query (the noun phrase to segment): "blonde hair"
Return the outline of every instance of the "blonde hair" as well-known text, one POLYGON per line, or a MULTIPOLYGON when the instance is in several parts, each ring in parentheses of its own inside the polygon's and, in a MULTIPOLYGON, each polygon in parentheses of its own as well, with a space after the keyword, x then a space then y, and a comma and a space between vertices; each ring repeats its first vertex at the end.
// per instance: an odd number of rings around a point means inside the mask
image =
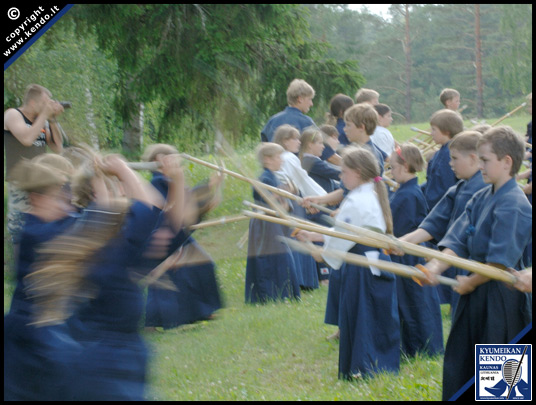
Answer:
POLYGON ((378 124, 378 114, 374 107, 367 103, 360 103, 356 104, 345 111, 344 120, 353 122, 358 127, 364 124, 365 131, 369 136, 373 134, 378 124))
POLYGON ((392 215, 389 202, 387 189, 383 181, 377 181, 377 178, 380 177, 380 169, 379 164, 374 154, 365 148, 350 146, 345 149, 343 156, 343 164, 350 169, 358 172, 362 180, 366 182, 374 181, 374 188, 378 198, 386 225, 386 233, 391 234, 393 233, 393 224, 392 215))
POLYGON ((375 99, 379 99, 380 95, 377 91, 370 89, 365 88, 361 88, 356 92, 355 97, 356 104, 362 103, 365 102, 367 103, 375 99))
POLYGON ((73 165, 68 159, 61 155, 50 153, 44 153, 46 154, 39 155, 33 159, 34 162, 47 165, 57 170, 69 178, 73 175, 75 170, 73 165))
POLYGON ((476 131, 480 133, 481 134, 483 134, 492 127, 488 124, 477 124, 470 128, 471 131, 476 131))
POLYGON ((273 142, 279 144, 284 148, 284 142, 292 138, 299 138, 300 136, 298 129, 288 124, 283 124, 277 128, 274 134, 273 138, 273 142))
POLYGON ((301 145, 300 143, 299 157, 300 161, 303 159, 303 156, 306 152, 311 144, 320 141, 324 142, 324 138, 321 130, 313 127, 309 127, 304 130, 300 138, 301 145))
POLYGON ((456 136, 449 145, 449 150, 453 150, 453 149, 466 154, 477 153, 477 145, 482 135, 479 131, 470 130, 468 131, 464 131, 456 135, 456 136))
POLYGON ((156 156, 160 154, 166 155, 175 154, 179 151, 173 146, 168 144, 164 144, 158 143, 160 144, 156 144, 148 145, 145 150, 142 156, 142 160, 147 162, 151 162, 156 160, 156 156))
POLYGON ((259 145, 256 149, 255 153, 258 161, 264 168, 264 159, 267 157, 272 157, 281 154, 285 151, 283 147, 279 144, 271 142, 264 142, 259 145))
POLYGON ((456 97, 456 96, 460 97, 460 93, 456 90, 451 88, 446 88, 441 91, 441 92, 439 97, 442 104, 446 106, 446 102, 456 97))
POLYGON ((327 136, 332 137, 337 137, 338 139, 339 133, 336 127, 332 125, 328 124, 323 124, 325 125, 320 126, 320 130, 327 136))
POLYGON ((314 89, 306 81, 299 79, 294 79, 290 84, 286 92, 287 96, 287 101, 289 105, 295 105, 297 102, 299 97, 314 97, 315 93, 314 89))
POLYGON ((422 171, 424 167, 425 162, 420 149, 416 146, 409 143, 405 143, 396 148, 394 154, 396 161, 400 164, 407 164, 409 173, 414 173, 422 171), (397 152, 400 151, 400 153, 397 152))
POLYGON ((30 100, 37 100, 42 94, 46 94, 50 97, 52 97, 52 95, 50 91, 44 87, 40 85, 36 84, 30 84, 26 89, 25 91, 24 100, 23 99, 24 104, 28 104, 30 100))
POLYGON ((450 138, 452 138, 459 133, 463 131, 463 119, 459 113, 448 109, 442 109, 435 112, 430 119, 430 125, 436 126, 440 131, 441 133, 446 134, 450 138))

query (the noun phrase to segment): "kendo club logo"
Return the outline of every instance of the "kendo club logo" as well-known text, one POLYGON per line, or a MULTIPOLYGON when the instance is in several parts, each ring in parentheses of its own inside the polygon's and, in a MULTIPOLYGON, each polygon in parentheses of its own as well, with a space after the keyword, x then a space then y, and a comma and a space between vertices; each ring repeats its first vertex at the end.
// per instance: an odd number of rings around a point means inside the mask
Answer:
POLYGON ((476 400, 517 400, 530 401, 532 396, 531 382, 532 378, 531 372, 532 368, 531 345, 513 344, 511 345, 476 345, 476 362, 475 377, 476 387, 475 392, 476 400))

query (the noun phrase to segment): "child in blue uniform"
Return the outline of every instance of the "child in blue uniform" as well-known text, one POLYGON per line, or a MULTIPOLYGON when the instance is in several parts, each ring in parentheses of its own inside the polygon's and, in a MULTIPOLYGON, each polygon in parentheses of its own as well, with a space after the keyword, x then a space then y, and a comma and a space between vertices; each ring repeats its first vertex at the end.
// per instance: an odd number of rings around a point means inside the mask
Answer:
MULTIPOLYGON (((339 314, 340 341, 339 346, 339 378, 350 379, 383 371, 398 372, 400 359, 400 329, 395 278, 392 274, 383 272, 377 269, 348 264, 327 256, 323 258, 332 268, 341 273, 339 314)), ((379 168, 373 154, 366 149, 349 147, 348 151, 344 154, 341 178, 349 193, 341 205, 337 220, 361 227, 372 227, 383 232, 392 233, 392 221, 386 189, 379 176, 379 168)), ((368 247, 349 241, 325 236, 313 232, 299 231, 298 240, 324 241, 324 247, 329 250, 347 251, 385 260, 390 258, 377 249, 368 247)), ((342 228, 335 227, 335 231, 348 232, 342 228)))
POLYGON ((308 175, 328 193, 335 190, 338 186, 341 171, 339 167, 329 164, 320 158, 324 149, 324 140, 321 131, 315 128, 305 129, 300 138, 301 143, 300 147, 299 156, 302 166, 306 171, 308 175))
POLYGON ((70 336, 65 324, 55 324, 40 326, 34 324, 36 312, 35 302, 25 289, 25 277, 35 271, 34 267, 39 258, 37 251, 45 243, 68 230, 76 221, 76 217, 68 214, 70 209, 62 187, 68 178, 55 168, 43 163, 36 163, 36 157, 32 161, 22 162, 13 170, 13 181, 18 188, 27 192, 31 209, 24 216, 25 222, 21 232, 20 247, 16 263, 16 284, 9 311, 4 318, 4 400, 36 401, 65 399, 66 389, 65 380, 69 372, 67 362, 70 355, 76 355, 78 346, 70 336))
MULTIPOLYGON (((418 352, 434 355, 442 353, 443 349, 442 321, 439 297, 436 289, 423 288, 410 279, 398 276, 396 277, 402 348, 402 352, 409 356, 414 356, 418 352)), ((400 184, 398 190, 390 196, 390 203, 393 219, 393 233, 395 237, 399 237, 416 229, 428 213, 428 208, 423 194, 419 187, 416 173, 424 168, 424 160, 419 149, 415 145, 405 144, 396 148, 390 157, 393 179, 400 184)), ((410 255, 401 257, 391 256, 392 261, 411 266, 418 264, 424 264, 424 259, 410 255)))
MULTIPOLYGON (((148 286, 145 323, 146 328, 162 327, 168 329, 209 318, 222 307, 222 302, 220 290, 215 272, 215 264, 210 257, 195 240, 185 226, 189 222, 195 221, 199 216, 196 203, 192 195, 188 193, 189 197, 186 206, 193 208, 184 212, 185 219, 182 229, 175 230, 163 214, 149 242, 142 264, 146 269, 153 269, 182 245, 186 264, 177 269, 171 269, 167 274, 172 283, 176 286, 176 290, 148 286), (189 259, 192 263, 188 264, 189 259)), ((174 147, 162 143, 149 146, 144 154, 144 160, 160 162, 164 156, 178 153, 174 147)), ((172 182, 160 171, 154 171, 151 183, 166 199, 172 182)))
MULTIPOLYGON (((464 212, 451 227, 438 246, 444 248, 443 252, 496 266, 502 269, 508 268, 521 269, 523 250, 532 239, 532 208, 514 179, 519 170, 524 156, 524 145, 519 136, 508 126, 500 126, 491 129, 484 134, 478 144, 480 167, 484 181, 490 185, 478 191, 467 204, 464 212)), ((481 275, 473 274, 469 276, 458 276, 459 285, 456 289, 461 295, 454 317, 444 356, 443 389, 443 399, 447 400, 457 393, 474 375, 475 344, 508 344, 531 322, 531 300, 528 294, 515 290, 501 282, 488 279, 481 275)), ((435 283, 434 276, 447 269, 448 265, 434 259, 426 264, 431 274, 430 279, 435 283)))
MULTIPOLYGON (((485 186, 479 167, 479 162, 477 152, 477 144, 482 134, 476 131, 463 131, 454 138, 449 145, 451 158, 450 164, 456 177, 460 179, 454 186, 450 187, 441 199, 422 222, 417 229, 404 235, 399 239, 413 243, 421 243, 433 240, 437 243, 442 239, 455 220, 464 212, 466 204, 473 195, 485 186)), ((459 295, 449 287, 441 285, 439 289, 440 298, 442 303, 450 303, 453 315, 459 295)), ((443 274, 454 279, 459 274, 468 274, 465 270, 452 267, 443 274)))
MULTIPOLYGON (((89 265, 87 279, 95 288, 96 294, 72 316, 69 322, 73 335, 82 345, 81 354, 73 359, 72 374, 69 384, 71 389, 70 400, 143 400, 147 375, 148 350, 139 333, 140 324, 143 313, 143 292, 132 278, 132 269, 139 261, 145 245, 160 216, 163 199, 155 189, 146 184, 119 158, 111 156, 105 159, 101 166, 104 173, 119 178, 128 197, 133 201, 117 235, 95 254, 97 260, 89 265)), ((180 163, 174 156, 167 156, 162 170, 169 177, 173 179, 175 186, 168 197, 171 208, 169 215, 174 226, 179 227, 182 220, 183 200, 183 175, 180 163)), ((97 202, 111 198, 101 176, 90 176, 90 195, 94 195, 97 202)))
MULTIPOLYGON (((280 225, 252 218, 249 225, 248 253, 245 282, 245 303, 263 303, 273 300, 300 298, 300 289, 295 265, 292 253, 287 246, 279 241, 277 236, 288 236, 289 231, 280 225)), ((281 155, 285 150, 279 144, 265 143, 259 146, 257 150, 257 157, 264 170, 258 180, 273 187, 278 187, 280 183, 274 173, 280 169, 282 164, 281 155)), ((253 195, 256 205, 267 205, 262 196, 254 189, 253 195)), ((287 203, 283 202, 283 206, 288 207, 287 203)), ((281 203, 281 199, 273 197, 281 203)))
MULTIPOLYGON (((325 190, 309 176, 307 172, 302 168, 300 160, 295 154, 299 153, 301 143, 300 139, 300 135, 297 129, 289 125, 282 125, 277 129, 273 139, 275 143, 281 145, 285 150, 281 156, 282 160, 281 170, 275 172, 276 177, 284 185, 289 185, 291 182, 290 188, 298 188, 292 192, 300 196, 318 195, 322 195, 326 194, 325 190)), ((293 251, 299 281, 301 286, 307 289, 316 289, 319 285, 317 271, 317 266, 312 256, 299 252, 293 251)), ((291 202, 293 215, 302 218, 306 218, 306 210, 296 202, 291 202)))
POLYGON ((271 117, 261 132, 261 142, 272 142, 275 132, 280 125, 287 124, 297 128, 300 134, 306 128, 310 126, 316 126, 313 120, 309 116, 305 115, 313 105, 313 99, 315 95, 314 89, 306 82, 300 79, 295 79, 290 84, 287 90, 287 98, 288 106, 282 111, 271 117))
POLYGON ((449 164, 450 158, 448 146, 451 140, 459 133, 463 131, 463 121, 459 113, 450 110, 445 109, 437 111, 433 114, 430 120, 432 138, 435 143, 441 146, 439 150, 434 155, 428 164, 426 176, 426 182, 423 186, 423 190, 429 209, 432 210, 437 203, 448 189, 456 183, 457 179, 449 164))
POLYGON ((344 119, 344 114, 347 109, 354 105, 354 102, 352 98, 346 95, 339 93, 334 96, 330 101, 330 111, 328 116, 327 123, 334 126, 337 129, 339 136, 338 138, 341 145, 346 146, 350 144, 350 142, 347 137, 344 131, 345 124, 344 119))

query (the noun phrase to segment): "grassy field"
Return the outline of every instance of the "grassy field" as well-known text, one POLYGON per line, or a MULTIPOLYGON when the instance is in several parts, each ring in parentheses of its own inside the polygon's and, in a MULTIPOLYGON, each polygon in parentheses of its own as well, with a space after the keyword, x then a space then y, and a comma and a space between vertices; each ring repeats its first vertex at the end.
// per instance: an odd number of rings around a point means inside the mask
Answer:
MULTIPOLYGON (((325 285, 315 291, 303 292, 301 301, 258 305, 244 305, 244 291, 247 244, 240 248, 236 245, 248 229, 247 220, 197 231, 194 237, 211 254, 217 265, 217 275, 223 295, 225 307, 217 313, 216 319, 185 326, 171 330, 143 333, 152 353, 149 373, 148 400, 409 400, 441 400, 442 356, 401 359, 401 368, 398 374, 382 374, 356 382, 338 381, 338 343, 324 339, 334 331, 335 327, 323 323, 327 292, 325 285)), ((209 219, 238 213, 243 209, 242 200, 251 200, 251 189, 247 184, 231 178, 226 178, 223 203, 210 214, 209 219)), ((13 254, 4 229, 4 312, 8 311, 13 287, 13 254)), ((252 151, 241 151, 237 160, 225 159, 226 167, 235 171, 238 163, 251 174, 259 173, 252 151)), ((211 175, 210 169, 187 164, 189 182, 194 183, 211 175)), ((415 135, 408 125, 398 125, 389 129, 400 143, 415 135)), ((521 114, 503 121, 523 134, 530 117, 521 114)), ((443 329, 445 342, 450 328, 450 317, 447 307, 443 307, 443 329)), ((4 223, 7 205, 6 186, 4 182, 4 223)), ((429 129, 427 124, 412 124, 423 129, 429 129)), ((213 160, 212 156, 204 156, 204 160, 213 160)))

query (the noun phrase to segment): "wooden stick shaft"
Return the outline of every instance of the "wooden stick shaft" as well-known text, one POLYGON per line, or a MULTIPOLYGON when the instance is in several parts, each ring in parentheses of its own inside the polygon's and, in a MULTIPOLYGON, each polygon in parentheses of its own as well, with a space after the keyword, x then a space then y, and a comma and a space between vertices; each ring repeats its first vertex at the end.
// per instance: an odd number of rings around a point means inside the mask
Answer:
MULTIPOLYGON (((238 179, 249 183, 254 186, 261 187, 273 193, 281 196, 301 203, 303 199, 296 195, 276 187, 271 186, 263 183, 255 179, 253 179, 226 169, 221 168, 216 165, 209 163, 186 154, 181 154, 183 158, 199 164, 203 165, 212 169, 222 171, 222 172, 238 179)), ((310 204, 321 211, 329 214, 333 211, 321 205, 315 204, 310 204)))
POLYGON ((224 224, 236 222, 242 220, 248 219, 248 217, 244 215, 237 215, 235 216, 225 217, 225 216, 218 219, 210 220, 206 221, 193 225, 188 228, 191 230, 202 229, 208 227, 224 224))
POLYGON ((411 127, 411 130, 415 132, 417 132, 423 134, 430 135, 431 137, 431 133, 427 131, 414 127, 411 127))
POLYGON ((357 235, 351 235, 346 233, 334 231, 328 228, 314 227, 295 221, 290 221, 255 213, 248 211, 244 211, 245 215, 288 226, 295 227, 343 239, 348 240, 368 246, 379 248, 389 249, 394 246, 404 251, 405 253, 420 257, 437 259, 447 264, 473 272, 495 280, 506 282, 512 284, 516 282, 516 277, 511 274, 492 266, 450 255, 425 247, 407 242, 363 228, 354 226, 347 224, 357 235))
POLYGON ((153 171, 158 170, 161 166, 162 165, 158 162, 129 162, 128 161, 127 166, 133 170, 148 170, 153 171))
POLYGON ((526 106, 526 102, 523 103, 508 113, 492 124, 491 125, 492 127, 500 123, 501 122, 505 119, 509 117, 516 112, 522 108, 526 106))
MULTIPOLYGON (((282 238, 292 249, 311 254, 314 253, 325 256, 329 256, 343 260, 343 261, 361 266, 372 266, 391 273, 407 278, 416 278, 420 280, 426 280, 427 278, 425 274, 414 267, 379 259, 370 259, 365 256, 357 254, 332 250, 327 250, 314 245, 301 243, 288 238, 282 238)), ((447 277, 439 276, 439 283, 451 286, 457 286, 458 282, 455 280, 447 277)))
POLYGON ((429 259, 434 258, 451 265, 457 267, 494 279, 512 284, 516 282, 516 278, 511 274, 492 266, 466 259, 446 254, 436 250, 408 242, 402 241, 392 236, 379 233, 365 228, 359 227, 331 218, 335 224, 349 231, 371 238, 376 238, 387 244, 391 241, 391 246, 395 246, 408 254, 429 259))

